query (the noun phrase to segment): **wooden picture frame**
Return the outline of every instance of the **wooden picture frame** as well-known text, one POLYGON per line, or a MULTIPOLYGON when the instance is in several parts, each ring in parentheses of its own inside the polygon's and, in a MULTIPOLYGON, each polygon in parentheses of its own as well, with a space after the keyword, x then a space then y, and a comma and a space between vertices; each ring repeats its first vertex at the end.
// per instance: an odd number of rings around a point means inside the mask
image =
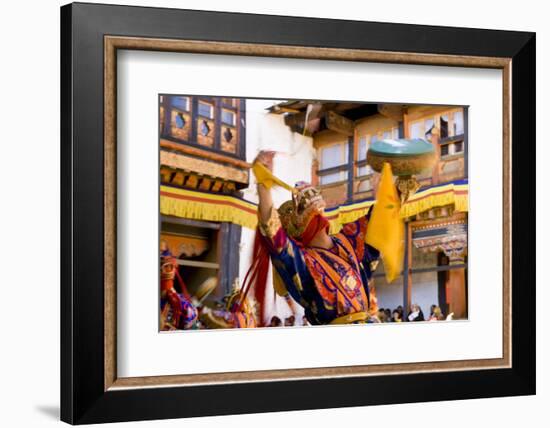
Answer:
POLYGON ((61 231, 61 420, 74 424, 367 405, 535 394, 535 169, 535 35, 531 33, 227 13, 87 4, 76 3, 61 7, 61 145, 61 231), (116 51, 122 49, 238 55, 490 68, 503 70, 503 94, 504 213, 503 294, 503 357, 499 359, 390 365, 337 367, 212 374, 162 376, 143 378, 118 378, 116 370, 116 51), (376 389, 376 395, 357 392, 376 389))

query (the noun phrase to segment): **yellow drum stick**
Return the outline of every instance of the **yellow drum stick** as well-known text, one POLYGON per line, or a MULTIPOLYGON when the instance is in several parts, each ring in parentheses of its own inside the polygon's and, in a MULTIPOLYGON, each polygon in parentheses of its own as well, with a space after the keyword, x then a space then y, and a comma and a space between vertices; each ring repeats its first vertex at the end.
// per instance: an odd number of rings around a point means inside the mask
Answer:
POLYGON ((284 182, 272 174, 264 165, 259 162, 255 162, 252 167, 253 172, 256 178, 256 181, 261 184, 268 188, 270 188, 275 185, 282 187, 288 190, 293 193, 297 193, 297 190, 293 187, 284 182))

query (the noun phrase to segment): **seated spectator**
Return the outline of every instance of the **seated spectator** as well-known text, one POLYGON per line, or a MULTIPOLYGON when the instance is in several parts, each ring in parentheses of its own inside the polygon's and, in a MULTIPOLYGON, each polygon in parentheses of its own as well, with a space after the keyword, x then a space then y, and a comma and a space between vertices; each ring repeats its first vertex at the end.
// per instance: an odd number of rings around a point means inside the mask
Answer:
POLYGON ((383 323, 388 322, 385 310, 384 308, 379 308, 377 315, 379 322, 383 323))
POLYGON ((401 319, 402 321, 404 318, 404 310, 402 305, 400 305, 395 309, 399 312, 401 319))
POLYGON ((424 315, 419 305, 417 304, 413 304, 409 313, 408 317, 408 321, 412 322, 417 321, 425 321, 424 315))
POLYGON ((292 315, 286 318, 285 319, 284 325, 285 327, 290 326, 294 326, 295 324, 295 317, 292 315))
POLYGON ((429 319, 429 321, 440 321, 445 319, 444 315, 443 315, 440 307, 439 306, 435 306, 433 310, 432 314, 429 319))
POLYGON ((270 325, 269 323, 268 327, 280 327, 282 324, 282 322, 280 318, 276 316, 273 316, 270 321, 270 325))
POLYGON ((402 317, 402 313, 397 309, 394 309, 392 313, 392 322, 401 322, 403 321, 402 317))

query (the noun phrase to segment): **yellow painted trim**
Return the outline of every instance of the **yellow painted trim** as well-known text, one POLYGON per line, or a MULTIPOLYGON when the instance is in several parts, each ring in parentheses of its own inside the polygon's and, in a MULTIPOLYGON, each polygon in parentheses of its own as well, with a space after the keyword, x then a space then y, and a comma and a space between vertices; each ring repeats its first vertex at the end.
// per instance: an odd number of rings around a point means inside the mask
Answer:
MULTIPOLYGON (((166 215, 199 220, 223 222, 231 222, 254 230, 257 225, 257 205, 253 203, 231 196, 212 194, 186 189, 181 189, 165 186, 160 186, 160 212, 166 215)), ((468 184, 450 184, 421 191, 415 194, 401 207, 400 216, 403 218, 412 216, 435 207, 447 205, 454 205, 456 211, 463 212, 468 212, 468 184)), ((338 233, 344 224, 352 222, 367 214, 374 201, 365 201, 343 206, 325 211, 330 223, 330 234, 338 233)))
POLYGON ((165 215, 169 215, 178 217, 198 220, 222 222, 229 222, 243 226, 251 229, 255 229, 257 225, 257 206, 254 204, 229 195, 217 195, 184 189, 178 189, 165 186, 161 186, 160 205, 160 212, 165 215))

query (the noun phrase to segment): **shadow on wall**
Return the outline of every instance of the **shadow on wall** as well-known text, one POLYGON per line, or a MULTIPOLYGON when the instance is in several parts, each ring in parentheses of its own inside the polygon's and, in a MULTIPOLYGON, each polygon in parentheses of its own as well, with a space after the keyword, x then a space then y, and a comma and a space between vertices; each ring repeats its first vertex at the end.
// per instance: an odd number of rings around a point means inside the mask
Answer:
POLYGON ((61 419, 60 418, 60 410, 59 406, 55 405, 39 405, 35 407, 39 412, 50 418, 57 420, 61 419))

